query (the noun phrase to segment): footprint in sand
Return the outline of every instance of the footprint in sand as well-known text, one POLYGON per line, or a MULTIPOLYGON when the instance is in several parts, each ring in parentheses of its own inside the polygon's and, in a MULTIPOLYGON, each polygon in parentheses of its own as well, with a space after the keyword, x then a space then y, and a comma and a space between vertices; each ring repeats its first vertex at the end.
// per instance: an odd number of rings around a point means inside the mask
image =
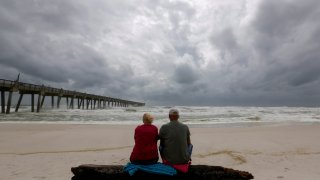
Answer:
POLYGON ((289 168, 285 168, 284 170, 285 172, 291 170, 289 168))
POLYGON ((205 158, 209 156, 214 156, 225 155, 230 157, 235 163, 234 165, 239 165, 243 164, 247 162, 246 158, 244 156, 240 155, 240 153, 233 151, 227 150, 223 150, 221 151, 213 152, 206 154, 195 155, 197 156, 195 157, 204 158, 205 158))

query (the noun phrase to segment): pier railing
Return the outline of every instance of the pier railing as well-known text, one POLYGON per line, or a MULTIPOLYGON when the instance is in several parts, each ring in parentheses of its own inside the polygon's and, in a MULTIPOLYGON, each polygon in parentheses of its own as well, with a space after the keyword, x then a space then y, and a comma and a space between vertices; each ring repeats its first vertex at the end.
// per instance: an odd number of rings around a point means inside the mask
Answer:
POLYGON ((54 97, 57 97, 57 108, 61 107, 60 106, 61 98, 66 98, 67 108, 74 109, 74 99, 78 99, 78 109, 100 109, 105 108, 111 106, 121 107, 136 106, 144 106, 145 103, 138 102, 105 96, 102 96, 93 94, 89 94, 81 92, 66 90, 43 85, 38 85, 27 83, 2 79, 0 79, 1 103, 1 113, 10 113, 12 97, 12 92, 19 92, 20 96, 17 104, 15 110, 17 113, 20 106, 22 99, 25 94, 31 94, 31 111, 34 112, 34 95, 38 95, 37 108, 37 112, 39 112, 43 105, 46 96, 51 96, 51 104, 54 108, 54 97), (8 100, 5 104, 5 93, 9 91, 8 100), (4 107, 7 106, 7 109, 4 107))

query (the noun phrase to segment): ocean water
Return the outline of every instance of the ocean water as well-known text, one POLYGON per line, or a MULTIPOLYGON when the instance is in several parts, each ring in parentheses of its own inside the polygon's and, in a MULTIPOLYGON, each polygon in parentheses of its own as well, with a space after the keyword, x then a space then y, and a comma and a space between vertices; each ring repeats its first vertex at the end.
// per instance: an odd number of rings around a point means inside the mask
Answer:
MULTIPOLYGON (((206 127, 211 126, 254 126, 269 125, 292 124, 300 123, 307 124, 320 123, 320 108, 316 107, 312 108, 308 107, 226 107, 196 106, 175 106, 180 112, 180 121, 192 126, 206 127)), ((48 123, 71 124, 112 124, 135 125, 142 123, 142 115, 146 112, 150 113, 155 117, 154 124, 159 125, 168 122, 168 113, 171 107, 161 106, 130 107, 124 108, 116 107, 104 109, 89 110, 73 109, 67 109, 63 106, 59 109, 54 109, 46 107, 39 113, 34 113, 30 112, 31 108, 30 106, 22 106, 16 114, 12 108, 11 110, 12 114, 0 114, 0 122, 29 123, 48 123)))

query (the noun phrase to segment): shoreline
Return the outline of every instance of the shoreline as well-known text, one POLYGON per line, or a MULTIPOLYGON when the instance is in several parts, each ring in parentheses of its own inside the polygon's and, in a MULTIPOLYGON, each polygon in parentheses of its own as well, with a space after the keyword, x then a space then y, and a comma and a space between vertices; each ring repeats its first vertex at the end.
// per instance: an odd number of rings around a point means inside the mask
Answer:
MULTIPOLYGON (((256 127, 272 127, 293 126, 302 126, 307 125, 305 126, 316 125, 320 125, 320 121, 318 122, 301 122, 297 121, 289 122, 247 122, 227 123, 223 122, 219 123, 187 123, 182 121, 183 123, 187 125, 191 128, 235 128, 256 127)), ((50 121, 0 121, 0 125, 2 124, 7 125, 12 124, 39 125, 86 125, 111 126, 137 126, 141 124, 141 122, 133 123, 124 123, 120 122, 116 123, 110 122, 111 123, 103 122, 85 122, 63 121, 54 121, 56 122, 50 121)), ((152 123, 159 128, 166 123, 156 123, 152 123)))
MULTIPOLYGON (((102 164, 125 165, 128 161, 134 143, 133 136, 135 125, 114 125, 92 124, 54 124, 0 123, 0 168, 1 178, 8 179, 71 179, 70 168, 82 164, 102 164)), ((258 179, 317 179, 320 175, 320 168, 317 164, 320 160, 320 123, 312 125, 295 125, 240 127, 190 127, 191 135, 191 140, 194 146, 192 158, 192 163, 226 167, 250 172, 258 179)))

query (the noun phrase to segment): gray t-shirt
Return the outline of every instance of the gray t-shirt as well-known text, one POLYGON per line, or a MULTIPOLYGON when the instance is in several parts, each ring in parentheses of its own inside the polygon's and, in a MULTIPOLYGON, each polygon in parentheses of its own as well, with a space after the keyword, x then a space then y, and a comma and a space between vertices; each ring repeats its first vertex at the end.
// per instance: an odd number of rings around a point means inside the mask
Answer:
POLYGON ((188 163, 189 159, 190 161, 190 156, 188 152, 188 148, 187 139, 190 138, 190 132, 188 126, 178 121, 172 121, 162 126, 160 129, 159 135, 163 150, 162 154, 166 160, 173 164, 183 164, 188 163))

